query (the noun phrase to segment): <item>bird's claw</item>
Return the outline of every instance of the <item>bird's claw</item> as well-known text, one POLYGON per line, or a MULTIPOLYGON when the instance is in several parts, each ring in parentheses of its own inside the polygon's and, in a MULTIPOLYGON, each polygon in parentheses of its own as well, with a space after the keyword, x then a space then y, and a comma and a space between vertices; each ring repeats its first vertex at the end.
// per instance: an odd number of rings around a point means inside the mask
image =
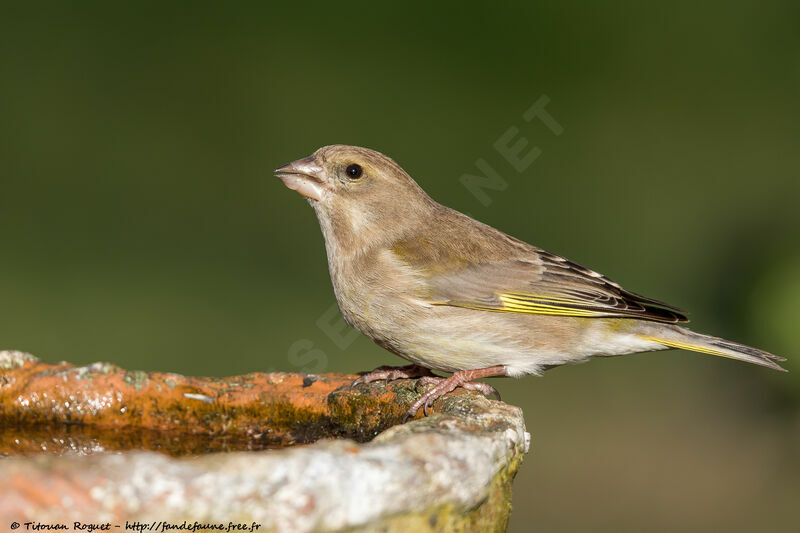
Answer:
POLYGON ((476 391, 481 393, 485 396, 494 396, 496 400, 501 401, 501 397, 499 391, 495 388, 487 383, 481 382, 470 382, 462 385, 462 387, 468 390, 476 391))
POLYGON ((404 424, 408 419, 415 417, 420 408, 422 408, 424 416, 428 416, 429 410, 433 405, 436 400, 459 387, 469 390, 480 392, 486 396, 494 396, 500 401, 500 394, 494 387, 486 383, 469 381, 474 377, 469 371, 457 372, 448 378, 444 378, 432 376, 427 376, 421 377, 417 382, 417 386, 422 385, 435 384, 433 387, 422 394, 419 399, 412 404, 404 415, 402 420, 404 424))
POLYGON ((369 372, 362 375, 350 384, 351 389, 360 384, 384 380, 388 382, 399 379, 408 379, 420 377, 430 377, 435 376, 430 369, 414 364, 399 367, 385 366, 381 366, 369 372))

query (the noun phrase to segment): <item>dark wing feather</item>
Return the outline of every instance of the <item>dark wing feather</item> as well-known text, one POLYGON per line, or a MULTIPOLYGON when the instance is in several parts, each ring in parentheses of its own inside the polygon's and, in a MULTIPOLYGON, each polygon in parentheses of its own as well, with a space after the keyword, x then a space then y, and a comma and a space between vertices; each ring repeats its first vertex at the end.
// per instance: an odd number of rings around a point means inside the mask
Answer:
POLYGON ((668 304, 627 291, 615 282, 596 272, 554 254, 535 249, 528 257, 481 264, 471 264, 452 272, 429 276, 431 295, 435 304, 455 306, 492 311, 587 317, 629 317, 664 322, 685 322, 689 320, 681 310, 668 304))

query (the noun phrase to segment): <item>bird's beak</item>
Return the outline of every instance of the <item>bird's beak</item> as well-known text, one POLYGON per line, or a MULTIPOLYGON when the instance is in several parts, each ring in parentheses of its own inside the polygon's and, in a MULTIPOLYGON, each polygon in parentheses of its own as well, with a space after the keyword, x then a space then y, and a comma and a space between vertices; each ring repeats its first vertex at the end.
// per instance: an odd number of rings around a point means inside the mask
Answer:
POLYGON ((275 176, 282 180, 285 186, 293 190, 306 197, 317 201, 321 200, 327 188, 323 185, 324 170, 321 166, 317 164, 314 155, 286 164, 274 170, 275 176))

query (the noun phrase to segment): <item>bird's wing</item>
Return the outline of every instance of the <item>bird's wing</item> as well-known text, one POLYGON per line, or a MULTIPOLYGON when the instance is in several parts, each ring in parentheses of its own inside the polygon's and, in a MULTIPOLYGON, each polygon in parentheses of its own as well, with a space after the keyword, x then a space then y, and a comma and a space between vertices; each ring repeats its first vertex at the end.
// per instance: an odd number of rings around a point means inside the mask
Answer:
POLYGON ((454 271, 427 276, 431 302, 436 305, 446 305, 488 311, 580 317, 629 317, 664 322, 688 322, 684 312, 668 304, 627 291, 618 284, 598 273, 561 257, 535 248, 523 257, 492 262, 464 265, 454 271))

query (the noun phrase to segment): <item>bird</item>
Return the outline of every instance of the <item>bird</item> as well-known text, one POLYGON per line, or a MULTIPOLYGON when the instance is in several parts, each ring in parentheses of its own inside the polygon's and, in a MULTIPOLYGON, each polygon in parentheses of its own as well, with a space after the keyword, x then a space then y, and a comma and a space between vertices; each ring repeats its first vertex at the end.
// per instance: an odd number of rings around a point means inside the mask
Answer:
POLYGON ((541 375, 548 368, 583 362, 591 358, 677 348, 739 360, 785 372, 777 363, 785 358, 735 342, 689 330, 680 324, 689 322, 685 312, 675 306, 630 291, 596 271, 522 241, 433 200, 401 166, 383 153, 358 146, 330 145, 317 149, 313 154, 277 168, 273 173, 289 188, 304 196, 315 212, 322 232, 334 293, 344 321, 380 346, 411 363, 406 366, 382 366, 355 379, 353 386, 374 381, 416 378, 430 386, 408 409, 403 420, 415 417, 421 407, 426 416, 434 401, 459 387, 499 396, 493 386, 475 379, 497 376, 541 375), (441 378, 433 371, 452 374, 441 378))

